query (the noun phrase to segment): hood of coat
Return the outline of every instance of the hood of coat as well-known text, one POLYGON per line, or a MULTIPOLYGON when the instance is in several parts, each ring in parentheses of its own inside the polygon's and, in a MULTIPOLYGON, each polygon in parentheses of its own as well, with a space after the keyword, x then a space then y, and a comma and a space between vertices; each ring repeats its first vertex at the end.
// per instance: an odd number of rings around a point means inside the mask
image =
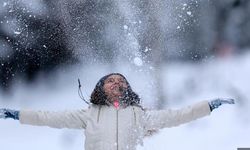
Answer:
POLYGON ((105 81, 109 76, 114 75, 118 75, 124 78, 125 82, 126 82, 127 86, 126 90, 123 91, 123 95, 121 99, 119 101, 120 105, 126 106, 133 105, 139 105, 140 103, 140 99, 138 95, 133 91, 129 83, 125 77, 125 76, 119 73, 111 73, 107 75, 106 75, 99 80, 96 85, 91 95, 91 97, 90 102, 97 105, 111 105, 110 101, 108 99, 106 93, 105 95, 104 86, 105 81))

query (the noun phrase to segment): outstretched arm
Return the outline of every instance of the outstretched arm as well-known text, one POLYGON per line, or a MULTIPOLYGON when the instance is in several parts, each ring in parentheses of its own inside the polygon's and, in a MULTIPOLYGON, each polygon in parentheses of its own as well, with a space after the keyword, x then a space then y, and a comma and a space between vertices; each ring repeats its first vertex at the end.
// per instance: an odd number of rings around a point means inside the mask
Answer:
POLYGON ((12 118, 16 120, 19 120, 21 124, 26 124, 40 126, 48 126, 54 128, 67 128, 82 129, 86 127, 86 124, 88 116, 86 110, 68 111, 57 112, 47 111, 30 111, 26 110, 18 111, 7 109, 0 109, 0 118, 12 118))
POLYGON ((156 110, 146 111, 145 116, 145 126, 146 130, 150 130, 161 129, 161 128, 177 126, 197 119, 208 115, 212 112, 211 111, 223 104, 233 104, 234 102, 233 100, 229 99, 218 99, 220 98, 210 101, 203 101, 187 107, 181 109, 175 110, 170 109, 162 110, 156 110))

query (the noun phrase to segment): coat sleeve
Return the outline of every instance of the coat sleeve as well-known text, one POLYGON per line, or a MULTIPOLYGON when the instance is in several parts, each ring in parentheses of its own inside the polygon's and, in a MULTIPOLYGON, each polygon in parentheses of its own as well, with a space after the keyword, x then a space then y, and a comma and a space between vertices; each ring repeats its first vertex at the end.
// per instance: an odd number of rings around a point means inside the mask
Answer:
POLYGON ((169 127, 177 126, 181 124, 186 123, 199 118, 209 115, 211 111, 209 107, 209 105, 207 101, 203 101, 201 102, 200 102, 191 106, 189 106, 185 108, 177 110, 165 109, 167 110, 151 110, 145 111, 145 127, 146 131, 151 130, 155 130, 164 128, 169 127))
POLYGON ((19 120, 21 124, 26 124, 40 126, 48 126, 54 128, 62 128, 81 129, 85 129, 88 116, 86 110, 66 111, 59 112, 45 111, 37 111, 21 110, 19 114, 19 120))

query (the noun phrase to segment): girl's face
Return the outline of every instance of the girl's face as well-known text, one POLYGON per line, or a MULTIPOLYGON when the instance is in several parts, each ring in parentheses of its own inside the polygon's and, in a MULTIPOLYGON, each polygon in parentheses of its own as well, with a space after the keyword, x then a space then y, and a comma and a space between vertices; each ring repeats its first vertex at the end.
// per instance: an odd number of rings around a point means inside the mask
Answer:
POLYGON ((104 91, 110 101, 113 101, 118 99, 122 96, 124 89, 126 89, 128 86, 125 79, 122 76, 118 75, 112 75, 108 77, 104 82, 104 91))

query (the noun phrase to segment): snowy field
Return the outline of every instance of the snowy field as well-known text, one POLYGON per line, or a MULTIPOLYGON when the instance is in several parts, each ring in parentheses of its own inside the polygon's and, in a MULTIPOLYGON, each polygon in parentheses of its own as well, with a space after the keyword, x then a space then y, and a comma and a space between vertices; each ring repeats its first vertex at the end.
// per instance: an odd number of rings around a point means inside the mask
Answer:
MULTIPOLYGON (((249 101, 250 97, 249 93, 250 89, 249 83, 250 69, 250 52, 246 54, 222 59, 210 59, 199 64, 189 63, 171 63, 166 65, 163 69, 164 79, 164 89, 167 99, 167 105, 163 108, 179 108, 201 100, 222 97, 231 97, 236 99, 236 105, 225 105, 216 110, 209 116, 187 124, 182 125, 178 127, 163 129, 158 133, 150 137, 145 138, 144 142, 144 146, 138 146, 138 150, 150 150, 154 149, 161 150, 184 150, 235 150, 239 147, 250 147, 250 105, 249 101)), ((133 89, 142 97, 144 107, 152 107, 154 104, 154 85, 150 69, 145 69, 147 66, 130 67, 130 65, 120 68, 117 66, 111 69, 107 66, 93 65, 89 67, 82 67, 79 65, 66 70, 60 70, 51 77, 47 78, 42 73, 34 84, 30 85, 17 80, 11 95, 5 96, 1 93, 0 100, 0 108, 47 110, 58 111, 68 109, 76 109, 87 108, 87 105, 78 97, 77 90, 78 87, 77 78, 81 78, 85 97, 88 98, 99 78, 110 72, 120 72, 124 74, 131 84, 133 89)), ((9 120, 0 120, 0 149, 3 150, 42 150, 46 149, 53 150, 84 150, 84 138, 83 131, 64 129, 54 129, 46 127, 39 127, 24 125, 20 125, 17 121, 9 120)))

